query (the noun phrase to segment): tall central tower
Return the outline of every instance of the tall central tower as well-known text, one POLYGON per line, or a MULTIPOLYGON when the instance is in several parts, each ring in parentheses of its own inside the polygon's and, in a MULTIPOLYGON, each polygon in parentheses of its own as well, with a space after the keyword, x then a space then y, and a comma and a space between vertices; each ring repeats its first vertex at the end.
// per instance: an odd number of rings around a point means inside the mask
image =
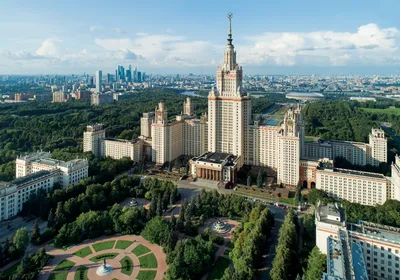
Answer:
POLYGON ((228 14, 229 24, 227 44, 224 54, 224 60, 222 66, 217 68, 216 79, 216 83, 217 87, 212 89, 208 96, 208 113, 209 117, 208 128, 208 147, 211 152, 222 152, 236 155, 242 157, 242 162, 247 161, 246 156, 248 131, 251 118, 251 100, 242 87, 242 68, 236 62, 236 52, 232 43, 232 31, 231 24, 232 14, 228 14))

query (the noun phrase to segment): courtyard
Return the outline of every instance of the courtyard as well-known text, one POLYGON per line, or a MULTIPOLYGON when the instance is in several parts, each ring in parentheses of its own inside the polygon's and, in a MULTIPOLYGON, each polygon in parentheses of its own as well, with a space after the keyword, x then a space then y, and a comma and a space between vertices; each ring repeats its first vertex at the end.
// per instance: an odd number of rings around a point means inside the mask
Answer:
POLYGON ((120 236, 104 237, 86 241, 81 244, 70 247, 66 250, 55 248, 49 245, 45 248, 48 254, 54 257, 44 269, 40 272, 38 280, 75 280, 96 279, 119 280, 132 279, 151 280, 163 279, 167 268, 166 257, 159 245, 152 244, 140 236, 128 235, 120 236), (96 270, 103 265, 104 259, 107 265, 112 267, 112 271, 109 275, 101 276, 97 275, 96 270))

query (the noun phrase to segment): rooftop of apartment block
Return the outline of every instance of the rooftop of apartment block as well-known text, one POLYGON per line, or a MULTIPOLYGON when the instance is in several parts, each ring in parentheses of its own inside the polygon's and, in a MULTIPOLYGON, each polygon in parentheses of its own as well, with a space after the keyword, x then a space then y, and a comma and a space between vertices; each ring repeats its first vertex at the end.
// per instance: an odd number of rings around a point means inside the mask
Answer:
POLYGON ((354 232, 366 235, 374 239, 382 239, 386 241, 386 242, 400 244, 400 228, 393 227, 374 223, 364 221, 360 221, 356 224, 348 223, 347 228, 353 232, 354 232))
POLYGON ((345 219, 344 212, 342 208, 341 208, 336 204, 328 203, 330 204, 324 205, 320 204, 317 208, 317 216, 319 220, 319 221, 341 226, 342 224, 345 219))
POLYGON ((338 168, 333 168, 325 165, 321 165, 318 169, 330 172, 344 174, 359 176, 372 178, 379 179, 386 179, 386 178, 383 174, 354 170, 338 168))

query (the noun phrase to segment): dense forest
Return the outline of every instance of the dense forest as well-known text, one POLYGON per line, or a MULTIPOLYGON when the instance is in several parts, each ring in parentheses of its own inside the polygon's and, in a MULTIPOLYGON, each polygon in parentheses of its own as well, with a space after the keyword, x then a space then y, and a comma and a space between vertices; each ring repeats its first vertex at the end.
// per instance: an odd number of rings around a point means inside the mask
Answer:
POLYGON ((353 101, 334 100, 336 101, 322 100, 317 102, 307 104, 304 108, 303 112, 306 126, 306 135, 317 136, 326 139, 366 142, 368 141, 368 135, 373 127, 378 127, 380 122, 390 122, 394 131, 400 135, 400 115, 375 112, 368 112, 365 108, 377 108, 382 109, 392 107, 400 107, 400 103, 387 101, 362 103, 353 101))

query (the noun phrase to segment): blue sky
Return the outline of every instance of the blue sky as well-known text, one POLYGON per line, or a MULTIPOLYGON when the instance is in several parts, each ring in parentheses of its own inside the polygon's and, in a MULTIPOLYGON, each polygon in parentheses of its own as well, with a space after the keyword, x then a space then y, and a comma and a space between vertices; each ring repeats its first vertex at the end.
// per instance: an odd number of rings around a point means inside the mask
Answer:
POLYGON ((329 1, 298 0, 286 1, 237 1, 213 0, 191 1, 171 0, 135 1, 72 0, 4 1, 0 2, 0 30, 2 37, 0 44, 0 74, 40 74, 55 73, 64 74, 90 72, 101 69, 105 72, 112 72, 118 64, 135 65, 147 73, 214 73, 217 65, 221 63, 226 40, 227 26, 226 13, 233 12, 233 36, 239 62, 247 74, 400 74, 400 20, 398 15, 400 1, 341 0, 329 1))

